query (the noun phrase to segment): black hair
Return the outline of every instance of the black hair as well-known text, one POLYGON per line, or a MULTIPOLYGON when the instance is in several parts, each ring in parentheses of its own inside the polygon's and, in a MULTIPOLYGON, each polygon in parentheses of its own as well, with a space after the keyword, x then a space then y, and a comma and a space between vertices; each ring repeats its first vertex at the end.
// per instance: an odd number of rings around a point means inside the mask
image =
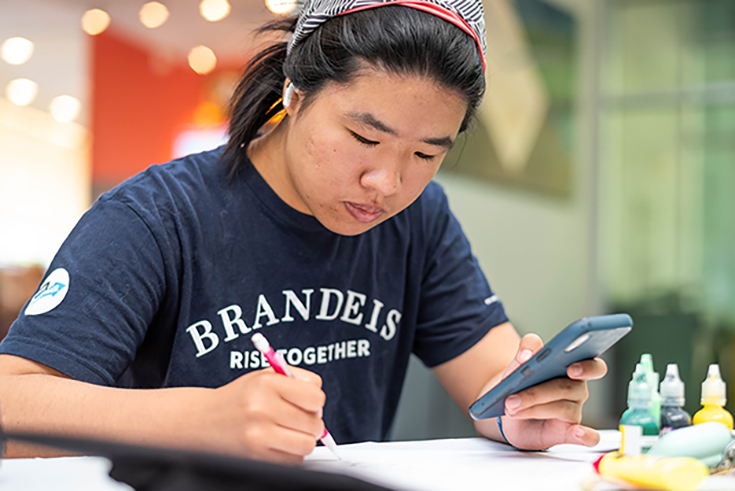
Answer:
MULTIPOLYGON (((467 111, 459 131, 464 132, 475 113, 484 93, 485 81, 479 49, 475 41, 456 26, 432 14, 402 6, 382 6, 358 12, 331 18, 294 47, 287 56, 287 42, 277 43, 258 53, 245 68, 245 72, 233 95, 230 107, 229 139, 223 155, 231 177, 236 175, 246 160, 245 152, 265 123, 282 110, 281 94, 287 76, 299 90, 303 104, 308 104, 328 82, 349 83, 366 64, 395 74, 427 76, 446 88, 456 91, 467 103, 467 111)), ((274 21, 261 28, 260 32, 271 31, 294 32, 297 18, 293 17, 274 21)))

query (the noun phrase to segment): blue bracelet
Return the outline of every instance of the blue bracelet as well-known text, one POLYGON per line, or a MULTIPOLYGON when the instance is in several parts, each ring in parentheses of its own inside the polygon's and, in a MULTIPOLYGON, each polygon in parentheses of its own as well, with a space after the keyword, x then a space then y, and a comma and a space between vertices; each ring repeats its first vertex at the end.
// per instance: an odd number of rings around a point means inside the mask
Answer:
POLYGON ((508 440, 505 434, 504 433, 502 423, 501 416, 497 416, 496 420, 501 435, 507 444, 513 446, 508 440))
POLYGON ((524 452, 544 452, 547 450, 530 450, 517 447, 513 444, 509 442, 509 441, 504 433, 501 416, 497 416, 496 420, 501 435, 506 443, 515 449, 524 452))

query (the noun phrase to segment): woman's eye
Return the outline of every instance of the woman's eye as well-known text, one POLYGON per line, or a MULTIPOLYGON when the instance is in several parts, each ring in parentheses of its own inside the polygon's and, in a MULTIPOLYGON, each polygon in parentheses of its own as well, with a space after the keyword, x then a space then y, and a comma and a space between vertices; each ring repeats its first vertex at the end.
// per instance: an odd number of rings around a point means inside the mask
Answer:
POLYGON ((350 132, 356 140, 363 144, 370 146, 374 146, 378 144, 380 142, 369 140, 354 132, 350 132))
POLYGON ((420 152, 416 152, 415 155, 421 159, 425 160, 430 161, 434 160, 436 157, 436 155, 428 155, 420 152))

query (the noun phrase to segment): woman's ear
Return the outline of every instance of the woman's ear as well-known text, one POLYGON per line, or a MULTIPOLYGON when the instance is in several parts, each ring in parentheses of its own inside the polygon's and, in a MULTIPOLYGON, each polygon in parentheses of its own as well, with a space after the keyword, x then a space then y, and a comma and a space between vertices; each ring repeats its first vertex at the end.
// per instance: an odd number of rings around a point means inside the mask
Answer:
POLYGON ((283 106, 287 113, 287 114, 292 115, 292 110, 293 112, 295 106, 298 101, 299 95, 298 96, 299 91, 290 80, 287 78, 284 83, 283 93, 282 98, 282 102, 283 106))

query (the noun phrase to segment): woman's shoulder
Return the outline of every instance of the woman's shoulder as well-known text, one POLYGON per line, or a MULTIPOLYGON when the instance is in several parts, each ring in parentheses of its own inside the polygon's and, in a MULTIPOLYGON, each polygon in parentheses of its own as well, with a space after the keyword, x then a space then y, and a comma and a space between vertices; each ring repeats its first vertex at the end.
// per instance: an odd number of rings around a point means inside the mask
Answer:
POLYGON ((222 147, 216 149, 186 156, 161 164, 153 164, 143 171, 128 179, 110 191, 100 196, 100 200, 134 200, 138 198, 148 198, 167 195, 171 198, 181 195, 196 195, 211 188, 213 184, 221 183, 225 185, 225 166, 221 164, 220 159, 222 147))
POLYGON ((232 187, 228 182, 226 167, 220 160, 221 148, 190 155, 161 164, 152 165, 145 170, 125 181, 113 189, 101 195, 90 211, 92 213, 104 211, 127 214, 131 212, 144 222, 152 230, 162 230, 177 231, 199 228, 223 209, 231 202, 232 187))

